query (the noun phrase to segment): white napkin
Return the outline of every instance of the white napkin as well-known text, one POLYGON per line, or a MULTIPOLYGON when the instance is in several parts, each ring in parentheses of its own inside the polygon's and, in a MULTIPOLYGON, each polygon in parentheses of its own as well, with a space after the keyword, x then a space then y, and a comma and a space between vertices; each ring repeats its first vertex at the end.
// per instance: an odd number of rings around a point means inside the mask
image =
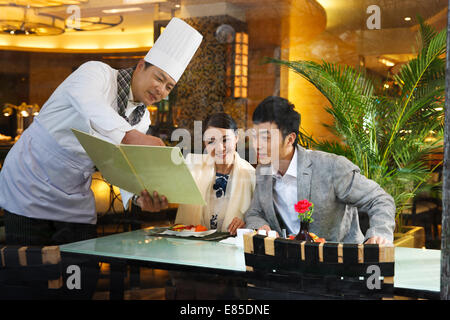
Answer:
POLYGON ((243 235, 246 233, 250 233, 254 231, 253 229, 237 229, 237 236, 235 237, 230 237, 220 241, 218 241, 222 243, 235 245, 242 248, 244 247, 243 239, 243 235))
POLYGON ((238 245, 237 242, 238 238, 236 237, 229 237, 220 241, 219 242, 221 243, 233 245, 238 245))

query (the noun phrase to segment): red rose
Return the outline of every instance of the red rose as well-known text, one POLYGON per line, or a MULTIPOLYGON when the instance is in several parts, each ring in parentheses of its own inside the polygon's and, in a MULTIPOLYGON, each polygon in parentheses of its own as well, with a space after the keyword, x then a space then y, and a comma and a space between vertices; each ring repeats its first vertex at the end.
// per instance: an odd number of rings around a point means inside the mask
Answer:
POLYGON ((312 205, 309 201, 305 199, 305 200, 298 201, 298 202, 295 206, 295 211, 298 213, 303 213, 307 212, 312 205))

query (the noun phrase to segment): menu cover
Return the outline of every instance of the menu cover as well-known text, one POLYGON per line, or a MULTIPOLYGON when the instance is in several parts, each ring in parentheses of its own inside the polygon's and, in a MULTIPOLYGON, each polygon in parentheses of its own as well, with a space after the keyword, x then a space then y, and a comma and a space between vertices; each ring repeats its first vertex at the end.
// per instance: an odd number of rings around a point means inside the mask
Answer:
POLYGON ((128 191, 139 195, 143 189, 147 190, 152 195, 153 191, 157 191, 159 195, 163 195, 167 197, 169 203, 205 205, 206 204, 190 171, 187 166, 179 148, 173 147, 130 145, 121 144, 116 145, 75 129, 71 129, 91 159, 107 181, 111 184, 128 191))

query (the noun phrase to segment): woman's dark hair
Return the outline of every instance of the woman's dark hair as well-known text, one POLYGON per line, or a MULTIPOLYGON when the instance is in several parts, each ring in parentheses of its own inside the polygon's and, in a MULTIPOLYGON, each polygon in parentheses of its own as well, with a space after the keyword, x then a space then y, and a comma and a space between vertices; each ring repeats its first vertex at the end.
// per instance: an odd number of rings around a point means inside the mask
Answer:
POLYGON ((256 108, 252 117, 253 124, 258 124, 266 122, 275 123, 280 130, 284 138, 291 133, 296 133, 296 138, 293 144, 295 146, 298 142, 299 130, 301 119, 300 114, 294 110, 295 106, 286 99, 274 96, 270 96, 263 100, 256 108))
POLYGON ((215 113, 210 115, 205 119, 203 127, 203 132, 205 132, 207 128, 212 127, 227 129, 231 129, 235 132, 236 132, 238 128, 236 123, 232 117, 226 113, 222 112, 218 112, 220 113, 215 113))

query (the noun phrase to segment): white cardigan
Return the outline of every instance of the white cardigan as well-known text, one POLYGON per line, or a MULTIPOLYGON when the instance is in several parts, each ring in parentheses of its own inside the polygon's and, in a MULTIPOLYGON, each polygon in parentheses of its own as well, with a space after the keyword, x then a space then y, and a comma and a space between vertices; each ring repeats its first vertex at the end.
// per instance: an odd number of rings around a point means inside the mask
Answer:
MULTIPOLYGON (((211 204, 208 202, 215 180, 216 173, 214 161, 208 154, 189 154, 186 158, 186 162, 203 197, 207 203, 206 206, 181 204, 178 209, 175 222, 178 224, 193 225, 201 224, 208 227, 210 219, 209 215, 211 211, 209 207, 211 204)), ((229 201, 223 208, 225 215, 221 231, 225 233, 233 218, 237 217, 243 220, 243 217, 250 205, 255 187, 255 170, 248 162, 241 158, 236 151, 232 170, 230 174, 230 180, 231 185, 227 186, 227 192, 229 201)))

